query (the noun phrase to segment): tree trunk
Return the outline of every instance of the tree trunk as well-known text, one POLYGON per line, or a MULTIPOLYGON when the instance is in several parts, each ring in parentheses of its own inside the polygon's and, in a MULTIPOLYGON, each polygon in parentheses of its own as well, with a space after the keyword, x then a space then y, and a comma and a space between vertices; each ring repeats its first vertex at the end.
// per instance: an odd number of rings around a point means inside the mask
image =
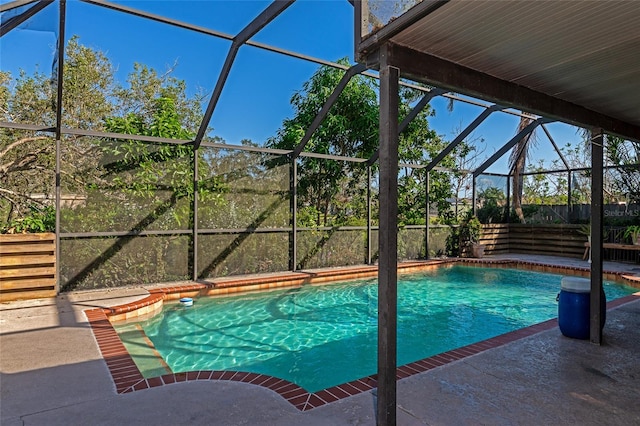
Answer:
MULTIPOLYGON (((523 224, 525 220, 522 208, 523 182, 523 176, 526 166, 526 159, 528 154, 529 144, 531 137, 531 133, 522 138, 514 147, 510 157, 510 167, 512 172, 513 180, 512 190, 513 206, 517 216, 523 224)), ((522 116, 518 125, 517 134, 527 127, 534 119, 522 116)))

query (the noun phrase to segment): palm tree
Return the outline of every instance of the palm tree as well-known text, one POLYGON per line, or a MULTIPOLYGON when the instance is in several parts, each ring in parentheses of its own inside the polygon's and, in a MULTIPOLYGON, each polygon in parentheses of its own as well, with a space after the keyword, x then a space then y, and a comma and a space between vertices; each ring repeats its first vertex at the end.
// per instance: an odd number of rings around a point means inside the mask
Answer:
MULTIPOLYGON (((514 147, 511 153, 509 161, 510 170, 513 177, 512 192, 513 207, 521 223, 525 221, 522 209, 523 181, 523 174, 525 170, 528 153, 530 147, 535 144, 535 140, 534 131, 524 136, 514 147)), ((516 134, 519 133, 535 120, 529 116, 521 115, 516 134)))

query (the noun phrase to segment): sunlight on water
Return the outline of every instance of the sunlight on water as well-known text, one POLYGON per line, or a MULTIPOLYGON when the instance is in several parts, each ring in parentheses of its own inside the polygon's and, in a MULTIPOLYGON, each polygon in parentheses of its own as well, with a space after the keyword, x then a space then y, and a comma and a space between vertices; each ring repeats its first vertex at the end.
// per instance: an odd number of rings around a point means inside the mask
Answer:
MULTIPOLYGON (((139 324, 173 372, 200 370, 235 370, 265 374, 289 380, 312 392, 376 373, 377 329, 377 287, 374 279, 220 298, 198 298, 191 309, 176 305, 166 306, 161 314, 139 324)), ((524 271, 456 266, 416 275, 401 276, 398 285, 398 366, 550 319, 557 316, 556 296, 560 289, 561 275, 544 274, 524 271)), ((634 289, 606 282, 605 289, 608 301, 632 293, 634 289)))

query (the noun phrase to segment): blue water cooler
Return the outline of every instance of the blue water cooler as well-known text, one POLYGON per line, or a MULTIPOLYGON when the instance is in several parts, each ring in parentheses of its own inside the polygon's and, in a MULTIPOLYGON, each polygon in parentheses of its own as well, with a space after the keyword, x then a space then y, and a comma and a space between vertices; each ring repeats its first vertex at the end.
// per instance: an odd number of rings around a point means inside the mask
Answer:
MULTIPOLYGON (((558 299, 558 322, 560 330, 567 337, 579 339, 588 339, 590 335, 590 280, 585 278, 573 277, 563 277, 561 280, 561 290, 558 299)), ((606 307, 606 302, 604 292, 601 292, 601 299, 600 313, 601 317, 601 331, 605 323, 606 307)))

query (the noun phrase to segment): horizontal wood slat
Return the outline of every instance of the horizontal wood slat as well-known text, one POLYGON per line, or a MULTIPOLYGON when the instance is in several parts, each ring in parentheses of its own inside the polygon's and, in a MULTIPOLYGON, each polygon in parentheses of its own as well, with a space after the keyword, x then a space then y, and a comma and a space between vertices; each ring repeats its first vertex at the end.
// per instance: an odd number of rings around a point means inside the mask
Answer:
POLYGON ((9 292, 0 292, 0 302, 6 302, 18 300, 34 299, 41 298, 49 298, 54 297, 58 294, 55 289, 36 289, 34 290, 21 291, 9 292))
POLYGON ((586 238, 582 238, 578 236, 565 235, 561 234, 541 233, 533 233, 529 234, 519 233, 510 233, 510 238, 512 239, 516 238, 526 240, 547 240, 552 241, 560 239, 564 241, 573 241, 583 243, 586 241, 586 238))
POLYGON ((549 246, 533 246, 526 248, 511 248, 509 249, 511 253, 530 254, 538 254, 542 253, 550 255, 563 256, 582 258, 584 251, 568 250, 560 250, 548 247, 549 246))
POLYGON ((508 240, 510 244, 518 246, 529 246, 538 244, 539 245, 543 244, 548 245, 554 245, 580 248, 584 251, 584 242, 580 241, 563 240, 560 238, 554 240, 544 239, 532 239, 512 238, 508 240))
POLYGON ((484 244, 486 246, 486 250, 508 250, 509 248, 509 244, 507 243, 499 244, 481 243, 484 244))
POLYGON ((44 241, 40 242, 34 242, 26 244, 24 243, 4 243, 0 244, 0 254, 4 255, 27 253, 49 253, 53 254, 55 250, 55 243, 52 241, 44 241))
POLYGON ((53 297, 57 294, 56 285, 55 233, 43 233, 41 234, 18 234, 0 235, 0 301, 7 301, 46 297, 53 297))
POLYGON ((53 264, 55 263, 55 259, 53 255, 41 254, 33 254, 30 253, 26 254, 22 254, 6 255, 0 256, 0 267, 22 267, 32 265, 42 265, 53 264))
POLYGON ((579 233, 580 225, 538 225, 512 224, 509 229, 510 239, 510 251, 514 253, 553 255, 581 258, 584 252, 584 242, 588 239, 579 233))
POLYGON ((44 241, 51 241, 55 242, 55 233, 33 233, 31 234, 2 234, 0 237, 0 244, 16 242, 21 243, 33 242, 44 241))
POLYGON ((4 280, 0 281, 0 290, 9 290, 30 289, 44 287, 48 287, 53 288, 55 285, 55 278, 40 278, 42 277, 35 278, 31 278, 27 277, 22 279, 18 278, 10 280, 4 280))
POLYGON ((9 268, 0 268, 0 279, 6 279, 22 277, 33 277, 46 276, 48 279, 51 275, 55 275, 55 266, 33 266, 31 267, 25 267, 17 268, 19 267, 9 268))
POLYGON ((562 248, 556 248, 543 245, 538 245, 534 246, 516 248, 510 247, 510 251, 513 253, 527 253, 535 251, 542 251, 554 254, 560 255, 564 255, 569 254, 582 257, 584 250, 580 251, 580 250, 562 248))

